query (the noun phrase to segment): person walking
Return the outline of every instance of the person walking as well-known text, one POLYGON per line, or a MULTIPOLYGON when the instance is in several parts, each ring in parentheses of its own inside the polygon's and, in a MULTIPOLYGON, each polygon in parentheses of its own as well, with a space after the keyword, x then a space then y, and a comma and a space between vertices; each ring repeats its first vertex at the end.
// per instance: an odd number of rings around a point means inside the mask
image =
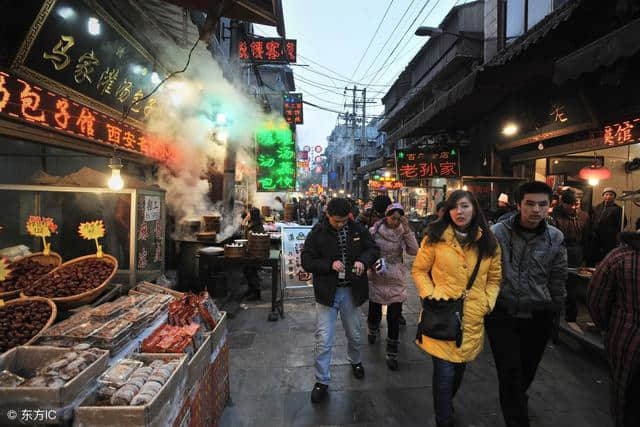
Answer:
MULTIPOLYGON (((568 267, 581 267, 584 263, 584 252, 588 244, 590 223, 589 215, 585 212, 578 209, 578 201, 575 190, 571 189, 567 189, 562 193, 559 204, 552 212, 552 217, 551 224, 557 228, 563 233, 567 250, 568 267)), ((566 285, 567 296, 565 302, 565 320, 572 329, 578 332, 582 332, 581 328, 576 324, 577 316, 577 288, 581 284, 575 279, 569 276, 566 285)))
MULTIPOLYGON (((593 209, 593 223, 594 243, 591 245, 594 252, 592 255, 592 265, 598 263, 612 250, 617 246, 617 234, 621 231, 623 219, 622 207, 615 203, 617 193, 615 189, 611 187, 605 187, 602 194, 603 201, 593 209)), ((625 217, 624 221, 625 227, 627 222, 625 217)))
MULTIPOLYGON (((256 301, 261 299, 261 282, 259 274, 259 267, 253 266, 243 266, 243 272, 248 284, 248 289, 244 296, 249 301, 256 301)), ((253 207, 249 209, 249 219, 245 234, 245 238, 248 239, 251 233, 264 233, 264 228, 261 217, 260 210, 257 208, 253 207)))
POLYGON ((605 346, 609 370, 610 382, 611 410, 616 427, 635 427, 640 426, 640 355, 640 229, 639 231, 620 233, 619 237, 622 245, 609 253, 597 268, 587 289, 587 306, 591 315, 593 322, 605 332, 605 346))
POLYGON ((433 396, 437 427, 453 425, 453 399, 461 384, 467 362, 474 360, 482 349, 484 340, 484 318, 493 308, 498 294, 501 275, 500 250, 476 199, 471 192, 456 190, 445 201, 445 214, 442 219, 430 224, 419 250, 412 268, 412 276, 424 307, 427 300, 457 300, 466 295, 463 301, 461 342, 437 339, 424 335, 424 330, 419 326, 416 344, 433 358, 433 396))
POLYGON ((555 319, 561 308, 566 295, 565 286, 567 275, 567 253, 562 232, 545 221, 553 192, 546 183, 534 181, 525 183, 520 186, 516 195, 518 213, 511 218, 493 225, 492 229, 501 247, 502 253, 502 282, 495 310, 484 320, 498 375, 500 403, 506 427, 529 427, 527 391, 532 382, 553 329, 555 319))
POLYGON ((398 203, 393 203, 387 207, 384 218, 371 227, 370 232, 381 251, 381 261, 373 268, 368 271, 369 281, 368 342, 374 344, 379 333, 379 329, 382 316, 382 305, 387 305, 387 322, 388 330, 387 334, 386 353, 387 367, 392 370, 398 370, 398 354, 400 319, 403 303, 407 298, 407 290, 403 254, 406 249, 407 254, 415 256, 418 250, 418 243, 410 227, 402 205, 398 203))
POLYGON ((352 367, 353 375, 358 379, 362 379, 365 374, 360 353, 362 333, 360 306, 367 300, 369 287, 366 271, 380 256, 380 251, 367 229, 361 225, 349 219, 350 207, 348 200, 341 198, 334 198, 328 203, 326 217, 312 229, 305 241, 301 256, 304 270, 313 274, 313 284, 316 303, 316 339, 315 384, 311 394, 311 402, 317 403, 325 399, 331 378, 330 369, 332 347, 334 342, 337 316, 339 312, 348 343, 347 350, 347 357, 352 367))

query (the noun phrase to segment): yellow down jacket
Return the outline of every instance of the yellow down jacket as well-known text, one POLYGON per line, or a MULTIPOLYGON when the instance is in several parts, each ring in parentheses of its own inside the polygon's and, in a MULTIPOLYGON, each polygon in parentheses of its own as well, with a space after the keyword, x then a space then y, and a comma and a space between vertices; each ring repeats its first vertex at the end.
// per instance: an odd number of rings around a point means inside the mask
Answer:
MULTIPOLYGON (((442 235, 442 241, 434 243, 428 241, 428 236, 423 240, 412 268, 412 275, 421 300, 428 296, 438 299, 456 299, 461 297, 477 262, 478 250, 476 245, 467 245, 463 249, 457 240, 452 226, 449 226, 442 235)), ((432 339, 423 335, 421 344, 417 339, 416 344, 424 351, 443 360, 460 363, 474 360, 483 348, 484 336, 484 316, 493 310, 499 291, 501 276, 501 265, 500 246, 492 257, 483 257, 476 279, 464 302, 463 321, 463 339, 461 347, 456 347, 455 342, 432 339)), ((476 240, 483 234, 479 230, 476 240)))

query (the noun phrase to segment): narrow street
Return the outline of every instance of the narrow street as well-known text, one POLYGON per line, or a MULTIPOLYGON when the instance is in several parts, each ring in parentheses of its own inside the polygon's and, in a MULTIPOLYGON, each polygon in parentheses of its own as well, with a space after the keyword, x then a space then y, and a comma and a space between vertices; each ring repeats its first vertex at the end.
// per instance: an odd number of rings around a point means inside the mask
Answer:
MULTIPOLYGON (((363 380, 354 379, 346 356, 346 339, 339 321, 332 361, 332 381, 328 400, 318 405, 311 405, 310 392, 314 384, 314 346, 315 314, 312 299, 292 301, 285 304, 285 318, 275 322, 266 321, 270 305, 265 302, 269 293, 265 288, 267 281, 263 279, 263 301, 258 304, 249 303, 246 310, 241 309, 229 323, 231 348, 230 355, 231 399, 223 414, 221 425, 225 427, 260 426, 360 425, 365 426, 435 426, 431 388, 432 362, 414 343, 415 329, 410 322, 418 317, 419 305, 413 282, 409 285, 410 297, 403 310, 409 324, 401 328, 400 369, 394 373, 386 368, 384 343, 379 340, 373 345, 368 344, 364 335, 363 359, 366 375, 363 380)), ((598 427, 610 424, 607 370, 603 358, 588 353, 566 336, 561 335, 561 344, 549 344, 530 392, 529 408, 533 427, 564 426, 598 427)), ((504 427, 499 405, 497 377, 490 348, 485 340, 485 349, 477 359, 468 365, 462 387, 454 401, 458 426, 504 427)), ((385 319, 380 336, 386 336, 385 319)), ((406 260, 406 265, 409 270, 412 260, 406 260)), ((363 325, 367 317, 363 313, 363 325)))

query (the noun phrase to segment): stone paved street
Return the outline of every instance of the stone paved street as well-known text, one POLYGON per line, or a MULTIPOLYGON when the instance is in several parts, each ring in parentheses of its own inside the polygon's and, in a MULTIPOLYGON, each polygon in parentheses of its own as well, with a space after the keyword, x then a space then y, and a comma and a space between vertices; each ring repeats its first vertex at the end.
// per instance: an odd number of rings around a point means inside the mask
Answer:
MULTIPOLYGON (((400 369, 394 372, 387 370, 383 343, 379 340, 375 345, 363 344, 363 359, 366 375, 364 380, 356 380, 346 359, 346 339, 339 321, 332 365, 333 381, 330 386, 330 398, 318 405, 310 404, 310 392, 315 381, 313 373, 315 316, 311 299, 292 301, 285 305, 285 318, 275 322, 267 322, 269 290, 263 289, 263 303, 249 305, 246 310, 240 309, 229 323, 231 338, 231 400, 223 415, 222 426, 309 426, 313 425, 412 426, 435 426, 431 387, 432 361, 412 343, 416 329, 410 322, 418 317, 419 303, 414 286, 410 283, 410 297, 403 310, 409 324, 401 329, 400 369)), ((534 427, 559 426, 601 427, 611 425, 609 414, 607 372, 602 357, 588 353, 562 334, 559 345, 549 345, 530 391, 530 413, 534 427)), ((493 427, 505 426, 499 409, 497 378, 490 347, 486 342, 485 348, 476 361, 468 365, 462 387, 454 402, 458 426, 493 427)))

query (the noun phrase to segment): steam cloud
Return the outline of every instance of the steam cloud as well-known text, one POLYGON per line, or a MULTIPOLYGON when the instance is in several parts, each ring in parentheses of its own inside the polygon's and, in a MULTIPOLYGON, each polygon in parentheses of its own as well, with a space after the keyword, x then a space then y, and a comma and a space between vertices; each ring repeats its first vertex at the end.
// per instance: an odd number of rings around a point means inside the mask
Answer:
MULTIPOLYGON (((229 199, 212 204, 208 198, 209 184, 204 174, 213 158, 215 171, 222 173, 227 144, 233 145, 237 151, 237 159, 243 166, 237 173, 255 181, 255 166, 253 156, 248 154, 253 152, 253 131, 266 117, 252 99, 224 78, 222 71, 201 44, 195 51, 187 71, 167 81, 158 91, 157 104, 147 124, 147 131, 153 137, 167 141, 182 155, 179 164, 160 168, 158 183, 166 192, 167 205, 177 224, 187 219, 200 219, 204 213, 222 216, 221 232, 218 236, 218 242, 229 237, 240 227, 241 206, 235 205, 232 211, 223 207, 229 206, 229 199)), ((233 197, 234 193, 226 196, 233 197)))

